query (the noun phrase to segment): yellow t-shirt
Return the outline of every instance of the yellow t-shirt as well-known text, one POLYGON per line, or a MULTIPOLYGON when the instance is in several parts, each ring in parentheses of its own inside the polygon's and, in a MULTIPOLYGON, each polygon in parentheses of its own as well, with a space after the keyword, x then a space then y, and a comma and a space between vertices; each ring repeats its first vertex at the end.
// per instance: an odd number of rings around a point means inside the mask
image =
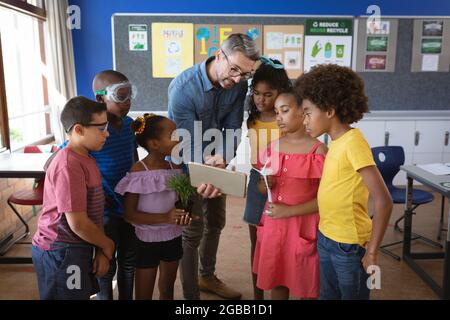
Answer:
POLYGON ((256 119, 254 124, 253 122, 250 126, 248 134, 250 144, 251 152, 251 164, 253 165, 257 164, 257 157, 261 151, 265 149, 270 142, 277 140, 281 137, 281 132, 277 125, 277 121, 265 122, 256 119))
POLYGON ((327 237, 337 242, 363 245, 370 240, 372 225, 371 219, 368 215, 368 190, 361 177, 357 171, 362 168, 375 165, 370 147, 359 129, 352 129, 336 140, 331 142, 326 158, 322 177, 317 197, 320 217, 319 230, 327 237))

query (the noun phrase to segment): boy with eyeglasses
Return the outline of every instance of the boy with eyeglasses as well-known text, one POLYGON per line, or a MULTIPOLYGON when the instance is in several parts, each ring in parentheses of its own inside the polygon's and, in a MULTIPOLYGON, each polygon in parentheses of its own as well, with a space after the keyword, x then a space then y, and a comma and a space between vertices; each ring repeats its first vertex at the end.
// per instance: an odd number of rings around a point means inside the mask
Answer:
POLYGON ((32 257, 37 276, 40 296, 41 300, 87 300, 99 290, 96 278, 107 273, 114 250, 114 242, 103 233, 103 217, 104 197, 101 176, 95 160, 89 153, 101 149, 109 135, 107 129, 108 124, 105 105, 82 97, 75 97, 67 102, 61 114, 61 121, 70 138, 67 147, 56 154, 46 172, 42 213, 39 218, 37 231, 33 238, 32 257))

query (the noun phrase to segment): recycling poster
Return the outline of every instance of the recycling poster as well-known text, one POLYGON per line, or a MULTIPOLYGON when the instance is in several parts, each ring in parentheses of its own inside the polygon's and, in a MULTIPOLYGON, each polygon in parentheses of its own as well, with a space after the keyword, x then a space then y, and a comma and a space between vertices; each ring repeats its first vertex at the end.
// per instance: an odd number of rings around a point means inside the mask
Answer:
POLYGON ((318 64, 331 63, 343 66, 351 67, 352 47, 353 23, 353 19, 306 19, 305 43, 304 60, 304 72, 309 71, 311 67, 318 64))

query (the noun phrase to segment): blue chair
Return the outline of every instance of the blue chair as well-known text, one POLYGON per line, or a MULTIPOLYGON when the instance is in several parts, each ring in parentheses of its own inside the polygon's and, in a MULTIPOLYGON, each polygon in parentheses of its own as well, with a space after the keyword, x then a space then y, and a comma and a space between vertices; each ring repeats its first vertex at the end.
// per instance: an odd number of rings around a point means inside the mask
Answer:
MULTIPOLYGON (((384 146, 382 147, 376 147, 372 148, 373 157, 378 168, 391 195, 394 204, 405 204, 406 200, 406 189, 396 187, 392 184, 394 178, 400 170, 400 166, 404 165, 405 157, 403 147, 399 146, 384 146)), ((414 189, 412 196, 412 213, 418 206, 434 201, 434 196, 430 192, 414 189)), ((403 240, 391 243, 380 246, 380 251, 390 256, 399 261, 401 260, 401 257, 386 249, 388 247, 403 243, 403 240)), ((419 239, 433 246, 442 248, 441 244, 413 232, 411 240, 419 239)), ((398 223, 406 217, 403 215, 395 221, 394 230, 401 232, 404 231, 399 227, 398 223)))

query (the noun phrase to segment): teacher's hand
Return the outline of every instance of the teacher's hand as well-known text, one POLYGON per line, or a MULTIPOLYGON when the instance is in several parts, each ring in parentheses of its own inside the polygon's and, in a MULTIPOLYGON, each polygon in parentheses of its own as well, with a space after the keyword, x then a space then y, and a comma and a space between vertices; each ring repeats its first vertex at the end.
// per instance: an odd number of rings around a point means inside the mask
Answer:
POLYGON ((219 168, 224 169, 226 168, 226 164, 222 156, 220 155, 215 155, 213 156, 209 156, 205 157, 205 165, 206 165, 219 168))
POLYGON ((222 194, 220 190, 220 189, 217 188, 210 184, 202 184, 197 188, 197 192, 204 198, 210 199, 220 197, 222 194))

